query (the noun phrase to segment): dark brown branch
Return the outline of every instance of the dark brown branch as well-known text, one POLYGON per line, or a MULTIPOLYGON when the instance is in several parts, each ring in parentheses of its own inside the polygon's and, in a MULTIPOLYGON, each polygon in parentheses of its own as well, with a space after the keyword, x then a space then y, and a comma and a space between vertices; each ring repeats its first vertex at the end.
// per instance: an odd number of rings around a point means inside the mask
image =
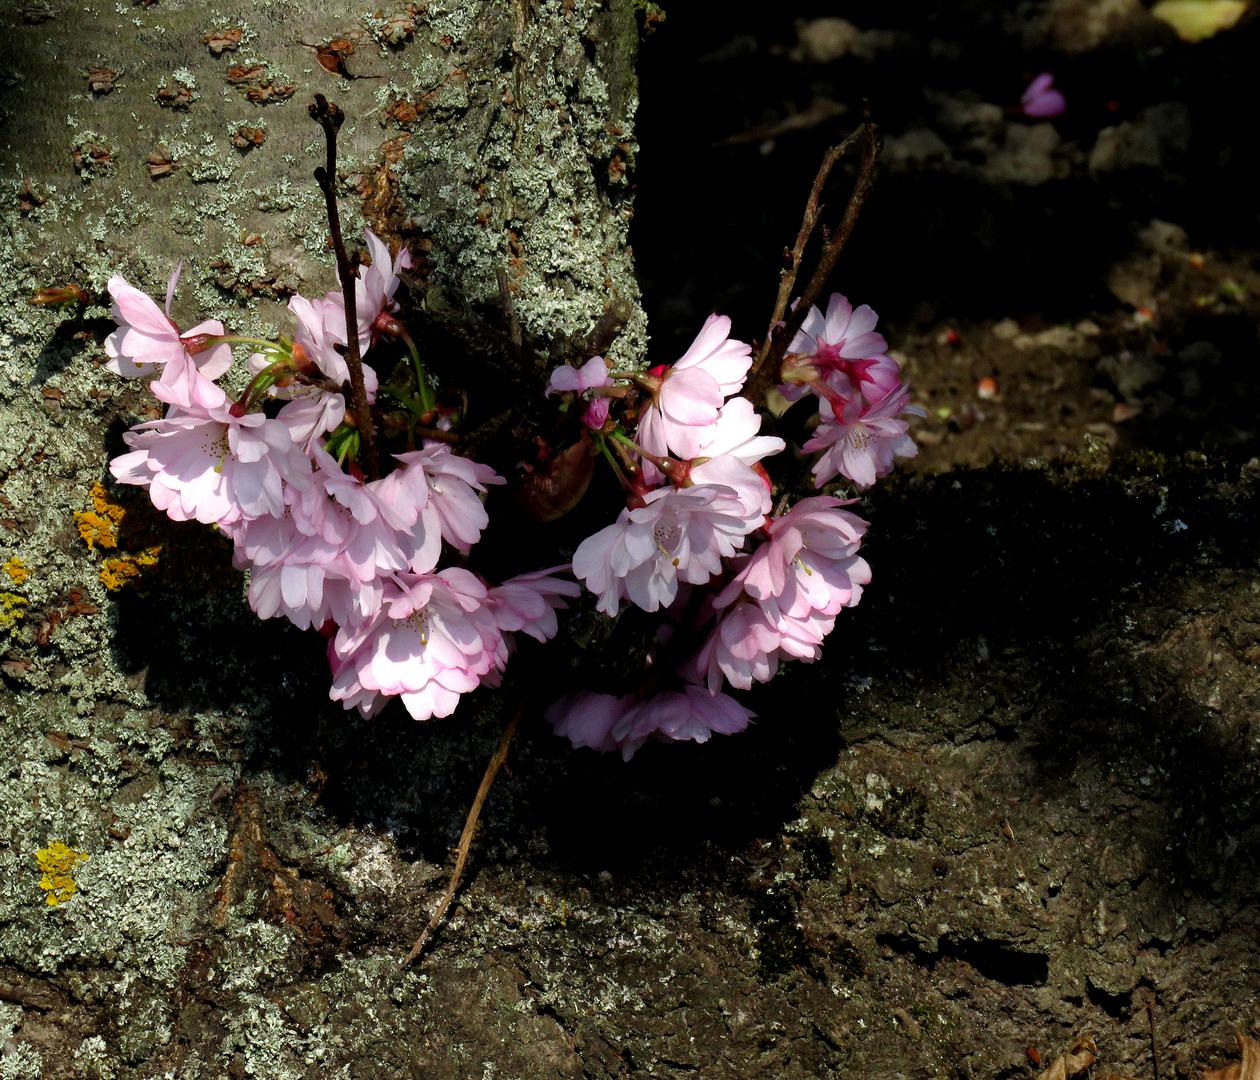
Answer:
POLYGON ((868 120, 863 125, 825 155, 811 190, 796 243, 787 254, 788 264, 782 272, 779 291, 769 330, 755 360, 741 395, 759 404, 780 366, 788 348, 799 330, 810 308, 817 300, 851 234, 874 182, 874 167, 880 152, 875 125, 868 120), (788 307, 804 250, 817 224, 821 192, 832 169, 841 156, 862 136, 866 139, 855 185, 839 227, 824 244, 817 268, 795 307, 788 314, 788 307))
POLYGON ((456 893, 465 864, 467 860, 482 807, 495 777, 505 761, 510 744, 528 700, 528 690, 523 690, 510 719, 503 732, 498 745, 488 764, 466 820, 457 851, 456 861, 447 889, 424 930, 400 965, 405 967, 420 954, 445 915, 456 893))
POLYGON ((603 355, 627 324, 634 311, 633 305, 628 301, 619 297, 613 299, 608 305, 588 337, 587 342, 587 352, 589 356, 603 355))
POLYGON ((516 360, 521 360, 523 353, 523 335, 512 297, 506 272, 503 267, 496 267, 496 278, 504 311, 508 322, 508 337, 516 360))
POLYGON ((380 477, 376 431, 367 398, 358 337, 358 323, 355 285, 357 278, 347 255, 342 234, 335 189, 336 178, 337 132, 344 120, 344 112, 335 104, 331 103, 321 94, 315 94, 315 100, 309 107, 309 113, 324 129, 326 144, 326 165, 316 169, 314 174, 324 196, 345 309, 347 326, 347 344, 345 357, 350 375, 353 414, 360 437, 361 466, 367 479, 374 480, 380 477))

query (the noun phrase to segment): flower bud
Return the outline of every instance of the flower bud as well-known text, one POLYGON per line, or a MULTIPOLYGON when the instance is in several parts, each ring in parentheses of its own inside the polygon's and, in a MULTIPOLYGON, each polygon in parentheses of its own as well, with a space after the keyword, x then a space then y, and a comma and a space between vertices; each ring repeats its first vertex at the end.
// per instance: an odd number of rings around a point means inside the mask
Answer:
POLYGON ((66 286, 51 288, 40 288, 28 301, 31 305, 38 306, 60 308, 72 306, 78 304, 87 304, 90 298, 88 294, 78 286, 72 284, 66 286))
POLYGON ((375 319, 372 325, 373 331, 389 335, 393 337, 405 338, 407 334, 406 328, 389 312, 382 310, 375 319))
POLYGON ((217 340, 217 335, 201 333, 181 337, 181 342, 189 355, 196 355, 210 349, 217 340))
POLYGON ((290 367, 296 374, 305 375, 310 375, 315 372, 316 366, 306 349, 299 343, 294 343, 291 348, 290 367))

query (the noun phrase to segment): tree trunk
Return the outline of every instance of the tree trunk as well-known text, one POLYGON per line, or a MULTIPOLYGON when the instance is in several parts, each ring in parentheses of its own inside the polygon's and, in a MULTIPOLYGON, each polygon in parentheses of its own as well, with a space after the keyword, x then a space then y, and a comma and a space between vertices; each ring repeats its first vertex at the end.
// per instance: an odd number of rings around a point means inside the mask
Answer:
POLYGON ((334 287, 315 167, 320 133, 304 109, 317 90, 346 109, 343 209, 417 252, 416 301, 457 334, 502 317, 501 270, 519 320, 540 351, 565 355, 616 297, 636 305, 614 355, 639 362, 645 335, 626 237, 633 149, 635 23, 630 3, 463 4, 448 0, 341 22, 309 3, 222 1, 213 14, 161 0, 154 7, 17 9, 10 32, 19 81, 0 89, 4 159, 0 469, 0 631, 10 635, 0 673, 0 1078, 618 1077, 1015 1076, 1091 1031, 1109 1069, 1150 1076, 1151 998, 1162 1068, 1185 1075, 1255 999, 1256 754, 1256 470, 1192 463, 1108 472, 1101 461, 896 480, 868 499, 878 586, 826 644, 826 662, 777 680, 750 699, 760 721, 739 739, 644 749, 631 765, 568 749, 532 711, 489 798, 464 892, 428 956, 404 972, 397 966, 444 889, 450 849, 505 718, 498 694, 478 692, 449 720, 417 724, 393 707, 369 723, 329 703, 322 640, 248 611, 226 544, 202 526, 171 526, 137 493, 93 487, 146 399, 102 368, 107 307, 57 313, 24 303, 35 290, 74 283, 98 298, 116 270, 160 296, 173 264, 185 261, 176 320, 218 317, 240 332, 280 332, 285 294, 334 287), (348 79, 323 69, 314 47, 356 34, 348 79), (241 29, 240 47, 215 58, 203 37, 241 29), (89 94, 86 72, 108 67, 115 88, 89 94), (227 71, 267 66, 234 85, 227 71))

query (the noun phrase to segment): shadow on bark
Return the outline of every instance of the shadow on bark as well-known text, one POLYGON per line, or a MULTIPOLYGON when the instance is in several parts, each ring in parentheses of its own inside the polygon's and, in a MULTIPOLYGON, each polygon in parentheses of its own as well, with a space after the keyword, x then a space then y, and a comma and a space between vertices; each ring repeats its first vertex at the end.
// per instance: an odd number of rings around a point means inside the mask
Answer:
MULTIPOLYGON (((860 607, 844 615, 819 664, 794 669, 749 697, 760 719, 746 734, 698 745, 646 746, 632 763, 567 748, 536 713, 524 726, 487 806, 481 850, 524 859, 538 871, 627 874, 666 890, 697 874, 721 881, 730 855, 775 834, 849 741, 917 736, 942 742, 1001 737, 1025 742, 1026 774, 991 781, 1022 797, 1069 798, 1068 776, 1084 762, 1105 774, 1119 760, 1126 778, 1148 773, 1154 784, 1138 793, 1159 802, 1163 830, 1135 832, 1149 859, 1213 891, 1226 887, 1223 867, 1251 854, 1257 819, 1243 797, 1254 778, 1242 744, 1141 656, 1154 631, 1127 632, 1116 609, 1157 604, 1160 590, 1196 571, 1256 565, 1256 504, 1249 484, 1228 484, 1235 470, 1147 459, 1100 473, 1084 465, 1054 472, 995 468, 934 478, 902 478, 871 495, 864 506, 873 523, 866 551, 876 576, 860 607)), ((397 705, 366 722, 329 702, 322 640, 275 620, 261 624, 234 592, 226 544, 194 525, 180 534, 218 546, 171 551, 173 565, 197 564, 195 576, 120 598, 114 648, 125 671, 147 670, 146 691, 170 714, 256 706, 245 738, 251 769, 270 768, 317 791, 319 805, 334 818, 393 833, 404 850, 440 863, 453 843, 500 728, 499 695, 483 690, 469 697, 455 718, 417 724, 397 705), (197 593, 196 581, 214 581, 221 572, 227 584, 211 604, 197 593)), ((544 700, 569 688, 582 654, 561 642, 544 651, 527 642, 514 664, 537 680, 544 700)))

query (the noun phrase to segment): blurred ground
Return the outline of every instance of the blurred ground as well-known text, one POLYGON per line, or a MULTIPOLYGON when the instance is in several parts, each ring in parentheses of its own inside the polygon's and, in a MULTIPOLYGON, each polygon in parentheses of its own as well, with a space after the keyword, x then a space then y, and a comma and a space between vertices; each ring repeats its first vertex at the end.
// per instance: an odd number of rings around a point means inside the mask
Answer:
MULTIPOLYGON (((710 310, 726 311, 746 338, 763 335, 777 279, 777 254, 794 236, 808 187, 824 148, 853 128, 866 98, 886 140, 881 179, 832 284, 857 302, 875 307, 929 417, 917 470, 1061 456, 1091 434, 1120 449, 1210 450, 1244 461, 1260 448, 1257 340, 1260 158, 1244 112, 1260 30, 1255 18, 1204 43, 1187 45, 1137 3, 1062 0, 1047 4, 804 3, 741 17, 711 4, 681 4, 645 45, 635 245, 658 363, 668 360, 710 310), (1068 100, 1064 116, 1030 121, 1013 110, 1031 75, 1050 70, 1068 100), (996 380, 997 398, 981 400, 975 390, 985 376, 996 380)), ((834 220, 846 199, 850 177, 835 177, 828 189, 834 220)))

